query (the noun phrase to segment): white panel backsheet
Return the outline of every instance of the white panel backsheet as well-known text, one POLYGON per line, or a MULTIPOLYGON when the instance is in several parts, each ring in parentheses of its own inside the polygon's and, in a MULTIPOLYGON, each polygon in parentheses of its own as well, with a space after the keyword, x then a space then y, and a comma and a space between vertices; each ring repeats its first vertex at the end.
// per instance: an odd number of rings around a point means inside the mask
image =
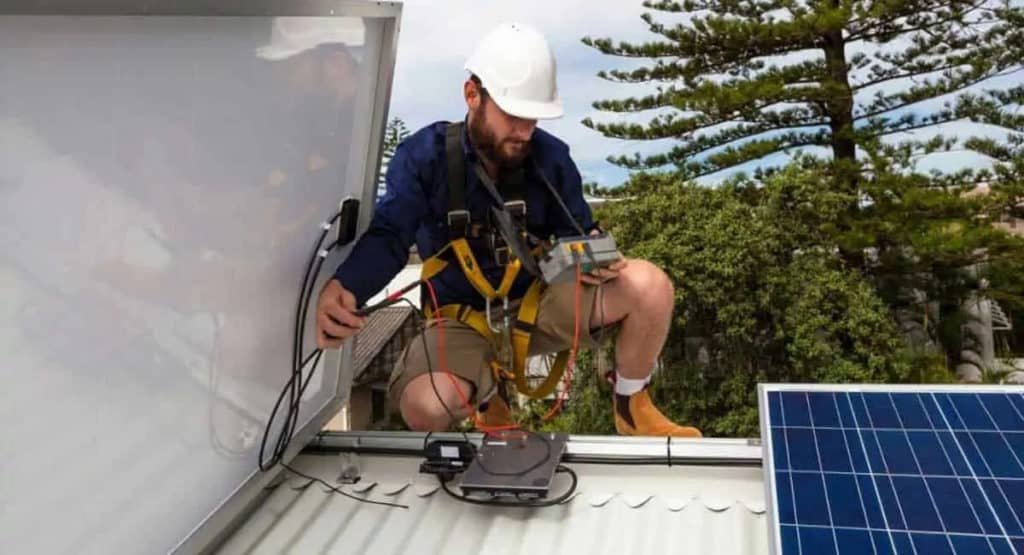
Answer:
MULTIPOLYGON (((152 553, 170 550, 254 471, 263 424, 289 370, 293 309, 302 270, 319 226, 347 195, 361 197, 370 110, 376 84, 383 19, 333 18, 327 27, 313 20, 260 17, 120 17, 0 16, 0 382, 0 551, 12 553, 152 553)), ((311 385, 301 423, 334 394, 336 375, 311 385)))

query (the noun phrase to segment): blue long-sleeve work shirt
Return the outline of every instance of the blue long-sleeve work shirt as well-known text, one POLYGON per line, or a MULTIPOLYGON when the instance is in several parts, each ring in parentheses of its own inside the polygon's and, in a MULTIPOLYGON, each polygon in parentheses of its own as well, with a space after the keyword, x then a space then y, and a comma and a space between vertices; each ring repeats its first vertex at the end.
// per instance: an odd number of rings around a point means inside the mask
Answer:
MULTIPOLYGON (((383 288, 406 264, 411 245, 415 242, 423 260, 436 253, 449 242, 447 219, 448 205, 448 176, 445 143, 447 122, 437 122, 417 131, 398 146, 386 172, 386 192, 376 205, 375 213, 366 233, 359 238, 346 260, 337 267, 334 277, 355 296, 359 307, 383 288)), ((586 231, 592 227, 592 214, 583 197, 581 177, 566 144, 538 127, 531 137, 531 155, 559 194, 580 226, 586 231)), ((535 171, 534 164, 526 163, 525 186, 528 230, 537 237, 557 237, 579 235, 578 231, 535 171)), ((453 262, 431 281, 441 305, 453 303, 468 304, 482 310, 485 301, 465 277, 458 264, 453 262)), ((474 221, 486 221, 488 209, 495 204, 471 168, 477 160, 464 126, 462 141, 465 157, 466 177, 465 203, 474 221)), ((482 241, 470 241, 471 247, 484 275, 496 288, 504 274, 504 267, 498 265, 482 241)), ((533 278, 526 272, 521 271, 510 292, 510 299, 522 298, 533 278)))

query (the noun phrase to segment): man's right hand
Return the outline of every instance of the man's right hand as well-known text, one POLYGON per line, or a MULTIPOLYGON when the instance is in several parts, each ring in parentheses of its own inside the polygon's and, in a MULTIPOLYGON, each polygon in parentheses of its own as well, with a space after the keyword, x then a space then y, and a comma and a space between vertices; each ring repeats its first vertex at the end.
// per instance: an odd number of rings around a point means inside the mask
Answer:
POLYGON ((365 322, 365 317, 360 317, 355 314, 357 310, 356 300, 353 294, 347 290, 335 279, 331 279, 324 287, 320 294, 317 307, 316 322, 318 347, 322 349, 335 349, 340 347, 345 339, 358 333, 365 322))

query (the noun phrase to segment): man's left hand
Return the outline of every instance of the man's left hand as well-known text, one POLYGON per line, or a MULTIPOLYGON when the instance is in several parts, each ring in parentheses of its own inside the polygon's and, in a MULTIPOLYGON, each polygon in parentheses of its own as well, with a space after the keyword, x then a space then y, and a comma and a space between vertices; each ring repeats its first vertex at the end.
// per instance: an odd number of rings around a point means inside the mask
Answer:
POLYGON ((623 258, 616 262, 605 268, 599 268, 594 270, 589 273, 585 273, 581 275, 581 281, 586 284, 597 285, 615 279, 619 274, 627 265, 627 260, 623 258))

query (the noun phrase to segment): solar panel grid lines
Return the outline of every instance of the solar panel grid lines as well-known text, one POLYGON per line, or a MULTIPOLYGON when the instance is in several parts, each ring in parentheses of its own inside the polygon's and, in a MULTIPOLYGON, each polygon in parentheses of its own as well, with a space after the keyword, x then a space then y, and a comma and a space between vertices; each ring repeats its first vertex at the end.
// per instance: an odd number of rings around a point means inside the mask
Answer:
POLYGON ((1024 554, 1024 388, 1005 386, 924 386, 761 384, 759 393, 772 551, 777 555, 859 555, 1024 554))

